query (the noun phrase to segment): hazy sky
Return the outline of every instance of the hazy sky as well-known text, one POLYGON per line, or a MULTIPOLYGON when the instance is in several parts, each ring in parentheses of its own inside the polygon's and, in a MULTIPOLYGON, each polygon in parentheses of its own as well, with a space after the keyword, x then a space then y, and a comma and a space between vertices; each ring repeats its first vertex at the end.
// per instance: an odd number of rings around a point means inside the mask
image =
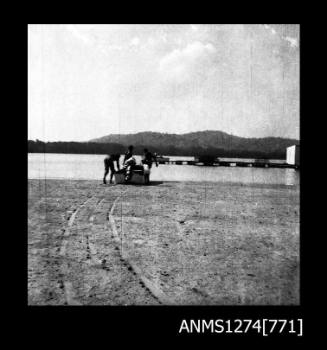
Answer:
POLYGON ((205 130, 219 130, 245 137, 256 137, 275 136, 299 138, 299 25, 30 25, 28 32, 28 138, 49 141, 83 141, 113 133, 132 133, 142 131, 154 131, 176 133, 205 130))

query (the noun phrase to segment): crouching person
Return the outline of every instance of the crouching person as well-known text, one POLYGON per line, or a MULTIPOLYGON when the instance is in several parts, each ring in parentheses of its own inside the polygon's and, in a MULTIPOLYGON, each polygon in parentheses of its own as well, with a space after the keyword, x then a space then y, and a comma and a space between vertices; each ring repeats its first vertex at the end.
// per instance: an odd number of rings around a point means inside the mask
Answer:
POLYGON ((110 178, 109 182, 110 184, 114 181, 112 181, 114 173, 116 172, 115 169, 114 163, 116 162, 116 165, 119 172, 120 168, 119 163, 120 155, 121 154, 114 154, 110 155, 107 155, 104 160, 104 164, 105 170, 103 179, 103 183, 106 184, 106 178, 110 170, 110 178))

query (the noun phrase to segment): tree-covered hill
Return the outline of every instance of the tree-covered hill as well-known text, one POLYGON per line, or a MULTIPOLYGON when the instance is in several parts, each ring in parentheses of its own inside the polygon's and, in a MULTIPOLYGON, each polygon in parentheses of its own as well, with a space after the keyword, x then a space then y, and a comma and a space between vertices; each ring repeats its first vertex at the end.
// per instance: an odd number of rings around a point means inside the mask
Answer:
POLYGON ((298 144, 299 140, 273 137, 261 138, 245 138, 232 135, 219 131, 202 131, 183 134, 172 134, 152 132, 142 132, 134 134, 114 134, 91 140, 88 142, 56 142, 28 141, 28 152, 47 153, 65 153, 98 154, 123 153, 128 145, 134 145, 136 154, 142 153, 144 147, 148 147, 151 151, 166 155, 188 156, 211 155, 221 157, 258 158, 285 159, 286 153, 286 148, 291 145, 298 144))

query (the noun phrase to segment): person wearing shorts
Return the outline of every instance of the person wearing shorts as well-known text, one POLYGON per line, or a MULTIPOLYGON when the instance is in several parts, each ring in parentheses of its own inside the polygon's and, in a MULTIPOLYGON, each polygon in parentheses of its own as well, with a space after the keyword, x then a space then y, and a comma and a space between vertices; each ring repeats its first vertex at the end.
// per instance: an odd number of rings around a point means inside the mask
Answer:
POLYGON ((105 170, 103 179, 103 183, 106 184, 106 178, 110 170, 110 185, 112 182, 113 176, 116 171, 115 172, 115 168, 114 164, 116 161, 116 164, 118 171, 120 170, 119 163, 120 154, 115 154, 111 155, 107 155, 104 160, 104 164, 105 170))

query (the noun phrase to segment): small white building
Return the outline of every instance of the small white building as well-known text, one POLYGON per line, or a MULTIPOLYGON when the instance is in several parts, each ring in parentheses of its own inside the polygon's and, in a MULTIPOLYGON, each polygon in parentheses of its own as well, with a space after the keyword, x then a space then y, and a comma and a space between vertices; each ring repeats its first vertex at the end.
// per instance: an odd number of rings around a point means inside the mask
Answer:
POLYGON ((292 165, 299 166, 300 164, 300 146, 298 145, 292 145, 294 146, 287 147, 286 154, 286 163, 292 165))

